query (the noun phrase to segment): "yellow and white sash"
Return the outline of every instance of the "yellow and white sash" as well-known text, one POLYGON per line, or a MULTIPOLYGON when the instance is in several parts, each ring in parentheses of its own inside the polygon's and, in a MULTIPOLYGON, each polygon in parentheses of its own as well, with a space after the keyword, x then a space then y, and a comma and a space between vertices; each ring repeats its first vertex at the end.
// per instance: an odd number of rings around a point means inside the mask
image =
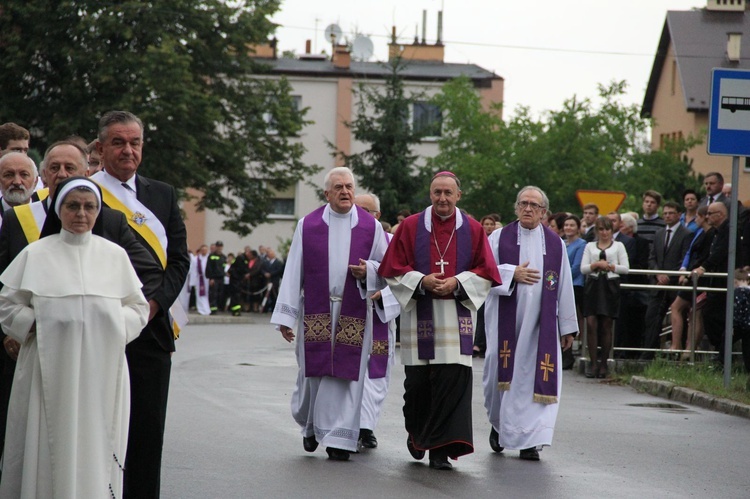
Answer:
POLYGON ((38 240, 47 215, 42 201, 35 202, 13 207, 25 236, 29 244, 38 240))
MULTIPOLYGON (((126 216, 129 226, 143 238, 157 256, 159 262, 164 269, 167 265, 167 251, 168 241, 165 228, 159 219, 113 176, 101 171, 90 177, 101 187, 103 201, 108 207, 120 211, 126 216)), ((169 309, 175 338, 179 336, 180 330, 187 324, 188 318, 178 299, 169 309)))

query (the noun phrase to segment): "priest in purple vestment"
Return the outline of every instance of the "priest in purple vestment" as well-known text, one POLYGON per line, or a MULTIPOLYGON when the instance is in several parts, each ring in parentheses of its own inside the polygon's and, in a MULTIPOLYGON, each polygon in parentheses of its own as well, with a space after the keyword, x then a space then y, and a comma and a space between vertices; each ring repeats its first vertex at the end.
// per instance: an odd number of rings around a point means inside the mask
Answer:
POLYGON ((492 286, 501 283, 484 231, 479 223, 455 207, 461 196, 459 179, 452 172, 440 172, 433 177, 430 187, 431 206, 422 212, 409 217, 400 224, 379 267, 379 274, 386 278, 391 290, 401 306, 401 353, 406 375, 404 401, 405 426, 408 433, 407 446, 414 459, 422 459, 429 450, 430 467, 441 470, 453 469, 447 458, 456 459, 473 451, 472 420, 471 416, 473 335, 477 312, 492 286))
POLYGON ((271 322, 278 326, 283 338, 290 342, 296 338, 296 353, 299 370, 291 405, 293 417, 301 428, 304 450, 314 452, 320 443, 324 446, 330 459, 344 461, 356 450, 359 437, 362 400, 368 360, 372 346, 372 317, 371 296, 386 284, 373 272, 368 272, 366 261, 380 262, 387 245, 382 226, 366 211, 354 205, 354 178, 349 168, 339 167, 329 171, 324 181, 324 191, 328 204, 305 216, 298 224, 292 241, 271 322))
POLYGON ((483 378, 485 405, 492 428, 489 440, 493 451, 502 452, 504 448, 520 450, 520 459, 539 461, 538 450, 551 443, 559 405, 559 398, 562 385, 561 351, 570 348, 578 329, 570 266, 564 243, 557 234, 540 223, 550 206, 546 195, 539 187, 527 186, 520 190, 516 202, 517 220, 490 235, 490 245, 504 284, 492 289, 485 305, 485 322, 487 334, 487 348, 483 378))

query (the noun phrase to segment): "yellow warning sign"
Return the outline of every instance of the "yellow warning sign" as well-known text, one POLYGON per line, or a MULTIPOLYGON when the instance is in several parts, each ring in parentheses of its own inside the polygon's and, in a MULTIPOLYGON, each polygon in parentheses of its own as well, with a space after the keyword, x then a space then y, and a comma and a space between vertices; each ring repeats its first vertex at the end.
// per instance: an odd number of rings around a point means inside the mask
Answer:
POLYGON ((590 203, 597 205, 600 215, 605 215, 610 212, 619 210, 619 209, 626 197, 626 193, 621 191, 587 190, 576 190, 576 196, 581 207, 590 203))

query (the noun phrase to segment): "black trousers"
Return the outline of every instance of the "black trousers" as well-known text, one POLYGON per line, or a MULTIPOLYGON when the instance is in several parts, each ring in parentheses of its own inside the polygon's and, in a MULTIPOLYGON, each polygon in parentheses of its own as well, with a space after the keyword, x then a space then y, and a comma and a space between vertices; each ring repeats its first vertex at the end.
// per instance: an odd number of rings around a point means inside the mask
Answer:
POLYGON ((405 390, 403 411, 405 419, 405 426, 414 447, 419 450, 438 451, 453 459, 473 452, 472 415, 471 407, 472 393, 472 368, 457 364, 432 364, 423 366, 405 366, 406 377, 404 383, 405 390))
POLYGON ((128 444, 124 477, 124 499, 141 499, 158 498, 160 494, 160 478, 163 442, 171 366, 171 358, 170 353, 161 348, 152 338, 139 338, 129 344, 126 349, 131 388, 131 408, 128 444))

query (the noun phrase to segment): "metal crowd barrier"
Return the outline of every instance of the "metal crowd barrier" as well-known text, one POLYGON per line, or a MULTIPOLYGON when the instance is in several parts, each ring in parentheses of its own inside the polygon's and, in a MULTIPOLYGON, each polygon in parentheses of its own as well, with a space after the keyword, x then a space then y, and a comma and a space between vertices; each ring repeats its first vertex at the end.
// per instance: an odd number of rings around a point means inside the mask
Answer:
MULTIPOLYGON (((694 331, 696 319, 696 301, 699 294, 705 292, 727 293, 727 288, 706 287, 698 286, 699 277, 690 271, 670 271, 664 270, 630 269, 628 275, 654 275, 683 276, 691 278, 691 286, 677 285, 663 285, 620 283, 620 290, 657 290, 692 291, 690 327, 686 327, 686 342, 691 348, 684 350, 676 350, 656 348, 616 347, 613 340, 611 350, 607 354, 607 360, 613 358, 614 351, 646 352, 680 354, 690 353, 690 363, 694 363, 696 354, 721 354, 715 350, 695 350, 694 331)), ((587 340, 587 322, 584 318, 583 325, 582 345, 579 350, 586 353, 585 359, 590 359, 587 340)), ((704 273, 701 277, 715 277, 726 278, 728 273, 704 273)), ((667 334, 671 335, 671 323, 666 328, 662 328, 661 338, 667 334)), ((732 355, 741 355, 741 352, 732 352, 732 355)), ((615 326, 613 322, 612 333, 614 337, 615 326)), ((672 312, 668 310, 665 319, 672 312)))

